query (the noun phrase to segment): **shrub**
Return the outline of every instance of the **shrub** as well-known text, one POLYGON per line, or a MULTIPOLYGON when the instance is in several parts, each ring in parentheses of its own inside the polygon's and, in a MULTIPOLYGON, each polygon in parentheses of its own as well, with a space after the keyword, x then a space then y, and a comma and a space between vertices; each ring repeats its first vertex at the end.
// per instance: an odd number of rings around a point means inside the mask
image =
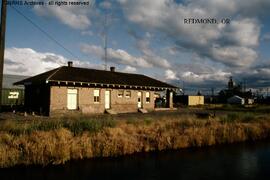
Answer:
POLYGON ((244 114, 241 118, 241 121, 244 122, 248 122, 255 121, 256 120, 256 116, 254 114, 250 113, 248 113, 244 114))
POLYGON ((240 119, 240 114, 238 113, 228 113, 226 116, 221 118, 221 122, 226 123, 235 122, 235 121, 240 119))
POLYGON ((71 120, 65 121, 63 127, 64 127, 71 130, 75 135, 80 134, 85 131, 94 132, 96 132, 106 127, 114 127, 116 126, 116 122, 112 119, 108 118, 102 119, 96 119, 82 118, 79 120, 71 120))
POLYGON ((146 125, 150 125, 153 121, 153 119, 149 117, 145 117, 147 118, 144 118, 144 122, 146 125))

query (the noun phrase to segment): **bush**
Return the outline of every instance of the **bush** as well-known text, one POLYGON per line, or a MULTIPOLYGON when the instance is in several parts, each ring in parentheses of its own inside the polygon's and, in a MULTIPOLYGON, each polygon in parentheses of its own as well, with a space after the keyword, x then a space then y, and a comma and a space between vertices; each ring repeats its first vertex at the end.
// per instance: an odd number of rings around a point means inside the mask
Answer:
POLYGON ((99 121, 93 120, 82 120, 80 121, 76 121, 65 123, 64 127, 71 130, 75 135, 78 134, 80 134, 85 131, 94 132, 95 132, 101 129, 102 127, 100 123, 97 122, 99 121))
POLYGON ((144 122, 146 125, 150 125, 153 121, 153 119, 149 117, 145 117, 147 118, 144 118, 144 122))
POLYGON ((71 120, 65 122, 63 127, 64 127, 71 130, 75 135, 78 134, 80 134, 85 131, 94 132, 96 132, 106 127, 114 127, 116 126, 116 122, 112 119, 107 118, 105 119, 95 119, 81 118, 83 119, 73 121, 71 120))
POLYGON ((256 115, 252 113, 230 113, 225 116, 227 117, 222 118, 222 120, 220 121, 229 123, 232 122, 237 122, 235 121, 242 122, 248 122, 255 121, 256 119, 256 115))
POLYGON ((250 113, 248 113, 244 114, 241 118, 241 121, 244 122, 248 122, 255 121, 256 120, 256 116, 254 114, 250 113))
POLYGON ((221 122, 226 123, 235 122, 235 121, 240 119, 240 114, 238 113, 228 113, 226 116, 221 119, 221 122))

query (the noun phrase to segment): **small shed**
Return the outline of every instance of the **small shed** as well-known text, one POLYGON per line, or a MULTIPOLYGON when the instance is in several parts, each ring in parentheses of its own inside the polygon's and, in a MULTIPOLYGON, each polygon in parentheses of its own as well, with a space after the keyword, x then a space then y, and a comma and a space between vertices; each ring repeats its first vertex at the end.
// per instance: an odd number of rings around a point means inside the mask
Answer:
POLYGON ((240 105, 244 105, 245 103, 245 99, 239 96, 235 95, 227 99, 227 103, 230 104, 240 105))
POLYGON ((188 95, 177 95, 179 96, 174 96, 174 103, 178 104, 182 104, 190 106, 193 106, 204 105, 204 96, 188 95))
POLYGON ((188 96, 188 105, 191 106, 204 105, 204 96, 188 96))

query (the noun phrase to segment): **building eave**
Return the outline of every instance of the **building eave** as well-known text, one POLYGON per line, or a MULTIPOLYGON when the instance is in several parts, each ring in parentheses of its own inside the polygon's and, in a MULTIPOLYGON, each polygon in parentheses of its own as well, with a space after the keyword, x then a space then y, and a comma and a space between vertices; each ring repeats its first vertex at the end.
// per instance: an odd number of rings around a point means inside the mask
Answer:
POLYGON ((101 83, 91 82, 71 81, 52 80, 51 80, 47 80, 46 83, 47 84, 58 86, 76 86, 80 87, 80 86, 84 87, 103 88, 123 89, 128 89, 145 90, 162 91, 166 90, 175 91, 179 88, 175 87, 176 88, 171 87, 163 87, 145 86, 132 85, 114 84, 101 83))

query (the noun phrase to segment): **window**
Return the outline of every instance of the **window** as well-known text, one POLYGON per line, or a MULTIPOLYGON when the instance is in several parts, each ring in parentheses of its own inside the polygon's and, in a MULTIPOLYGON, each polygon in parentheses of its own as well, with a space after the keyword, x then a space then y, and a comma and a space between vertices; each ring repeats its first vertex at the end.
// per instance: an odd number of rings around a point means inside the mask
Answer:
POLYGON ((100 91, 98 90, 94 90, 94 101, 95 103, 99 103, 100 101, 100 96, 99 98, 100 91))
POLYGON ((123 97, 124 95, 124 90, 118 90, 118 97, 123 97))
POLYGON ((126 98, 130 98, 131 96, 131 91, 126 91, 125 96, 126 98))
POLYGON ((146 103, 150 103, 150 93, 148 92, 146 92, 146 103))

